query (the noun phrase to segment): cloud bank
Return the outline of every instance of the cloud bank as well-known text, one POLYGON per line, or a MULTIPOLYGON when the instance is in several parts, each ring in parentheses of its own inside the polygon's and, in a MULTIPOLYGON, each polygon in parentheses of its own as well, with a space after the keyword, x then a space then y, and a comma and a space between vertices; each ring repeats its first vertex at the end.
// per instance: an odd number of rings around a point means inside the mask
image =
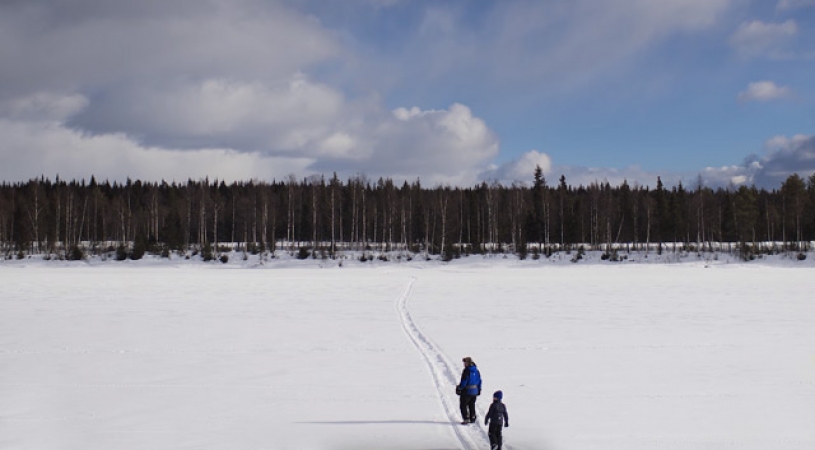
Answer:
POLYGON ((815 173, 815 135, 796 135, 791 137, 777 136, 766 141, 764 147, 764 155, 749 155, 742 164, 717 168, 709 167, 702 171, 701 175, 708 185, 716 186, 741 185, 754 185, 767 188, 776 188, 792 174, 798 174, 804 177, 808 177, 815 173))
POLYGON ((505 184, 518 183, 531 184, 533 171, 536 165, 541 165, 549 186, 555 186, 562 175, 570 186, 586 186, 598 183, 608 183, 613 186, 618 186, 625 182, 629 184, 655 188, 658 176, 666 186, 675 186, 680 183, 689 188, 696 188, 700 182, 704 186, 714 188, 723 188, 753 185, 769 189, 778 188, 790 175, 797 174, 806 178, 815 174, 815 135, 796 135, 791 137, 783 136, 776 136, 764 142, 764 155, 748 155, 741 164, 719 167, 707 167, 695 172, 680 172, 668 170, 647 170, 637 166, 623 168, 583 167, 553 164, 549 155, 533 150, 516 159, 498 166, 494 166, 480 175, 483 179, 500 181, 505 184))
MULTIPOLYGON (((255 177, 268 179, 320 171, 337 171, 345 175, 363 173, 409 179, 422 178, 430 182, 471 183, 500 149, 495 133, 464 104, 454 103, 446 109, 385 108, 375 91, 349 98, 340 88, 306 75, 351 57, 336 35, 317 20, 282 2, 261 2, 252 0, 218 1, 139 2, 115 5, 95 0, 82 0, 69 5, 37 0, 30 2, 14 2, 0 6, 0 62, 15 61, 0 68, 0 158, 3 162, 0 178, 17 181, 42 174, 78 177, 125 177, 182 179, 196 175, 233 179, 255 177)), ((394 6, 395 1, 376 2, 376 7, 394 6)))
MULTIPOLYGON (((738 0, 670 0, 656 3, 639 0, 548 2, 497 2, 485 9, 482 27, 467 22, 467 11, 443 3, 421 8, 414 27, 392 55, 370 57, 369 49, 302 7, 308 1, 196 0, 122 2, 30 0, 0 3, 0 180, 19 181, 42 175, 75 178, 178 180, 207 177, 229 180, 257 178, 270 180, 315 173, 364 174, 410 180, 467 185, 486 179, 507 183, 531 181, 535 166, 542 166, 551 184, 562 174, 574 185, 596 182, 653 184, 659 175, 665 181, 695 178, 697 174, 658 173, 638 167, 614 168, 568 166, 552 159, 554 149, 530 150, 512 159, 502 152, 500 138, 473 103, 453 99, 440 105, 414 105, 410 98, 390 105, 376 88, 408 79, 453 80, 452 85, 500 80, 485 87, 500 85, 521 91, 544 89, 560 92, 575 89, 603 75, 625 72, 634 58, 672 36, 710 30, 738 0)), ((744 164, 702 171, 714 183, 772 182, 796 165, 808 171, 809 138, 795 137, 744 164)), ((800 32, 796 20, 774 23, 755 20, 740 24, 727 42, 744 59, 785 57, 788 42, 800 32)), ((774 100, 791 96, 791 89, 766 80, 749 84, 737 97, 740 102, 774 100)), ((332 7, 364 6, 375 11, 396 10, 412 3, 398 0, 362 0, 332 7)), ((802 0, 781 0, 778 10, 800 8, 810 2, 802 0)))

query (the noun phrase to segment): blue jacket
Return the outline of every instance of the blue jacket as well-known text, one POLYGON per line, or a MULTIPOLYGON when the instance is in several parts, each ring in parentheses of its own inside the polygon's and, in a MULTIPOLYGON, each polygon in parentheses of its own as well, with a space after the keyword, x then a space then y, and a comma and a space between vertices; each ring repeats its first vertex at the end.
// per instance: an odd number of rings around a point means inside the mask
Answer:
POLYGON ((480 374, 475 364, 464 369, 462 373, 461 381, 459 385, 463 394, 474 396, 480 395, 482 382, 480 374))

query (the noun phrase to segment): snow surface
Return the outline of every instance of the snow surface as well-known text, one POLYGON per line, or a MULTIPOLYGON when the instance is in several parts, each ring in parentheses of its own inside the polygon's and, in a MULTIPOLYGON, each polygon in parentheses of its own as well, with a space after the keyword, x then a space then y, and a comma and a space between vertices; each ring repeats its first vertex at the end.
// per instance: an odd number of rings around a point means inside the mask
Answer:
POLYGON ((461 356, 473 356, 486 380, 479 404, 482 419, 492 390, 503 389, 511 420, 504 437, 509 450, 603 449, 608 450, 740 449, 812 450, 815 446, 815 279, 812 268, 795 268, 777 264, 546 264, 472 258, 449 264, 349 264, 326 268, 315 262, 291 262, 267 266, 167 263, 152 261, 89 264, 24 261, 0 264, 0 449, 328 449, 469 450, 489 448, 483 425, 460 426, 453 386, 461 370, 461 356))

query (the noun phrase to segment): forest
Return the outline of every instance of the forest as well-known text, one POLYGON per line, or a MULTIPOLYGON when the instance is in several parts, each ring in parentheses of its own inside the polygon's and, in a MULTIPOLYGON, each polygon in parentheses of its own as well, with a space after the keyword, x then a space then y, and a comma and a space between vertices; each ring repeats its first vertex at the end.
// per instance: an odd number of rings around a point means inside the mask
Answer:
POLYGON ((194 180, 179 183, 128 181, 124 183, 42 178, 0 185, 0 250, 6 259, 42 254, 45 258, 82 259, 90 255, 115 254, 116 259, 138 259, 147 253, 168 257, 193 251, 206 260, 217 258, 220 252, 237 250, 253 254, 286 251, 299 257, 335 258, 347 251, 436 255, 446 260, 465 255, 489 252, 516 253, 522 258, 548 256, 561 250, 605 250, 604 256, 616 260, 620 252, 657 251, 705 252, 726 249, 748 260, 765 253, 795 252, 803 259, 815 239, 815 176, 790 175, 778 188, 770 190, 748 186, 712 189, 700 183, 691 189, 680 184, 667 189, 658 178, 654 189, 625 183, 615 187, 600 182, 574 187, 562 176, 551 185, 538 166, 527 183, 483 182, 471 187, 423 186, 419 180, 399 185, 388 179, 370 179, 362 174, 343 180, 336 176, 289 177, 285 180, 233 182, 194 180))

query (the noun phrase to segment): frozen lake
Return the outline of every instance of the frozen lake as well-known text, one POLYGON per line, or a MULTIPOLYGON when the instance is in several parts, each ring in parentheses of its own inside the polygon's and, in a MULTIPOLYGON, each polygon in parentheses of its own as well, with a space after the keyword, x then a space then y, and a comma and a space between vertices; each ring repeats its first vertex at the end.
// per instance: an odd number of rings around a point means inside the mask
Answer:
POLYGON ((460 427, 454 385, 461 369, 461 356, 473 356, 486 382, 479 404, 482 418, 493 390, 503 389, 512 424, 504 433, 510 450, 666 450, 670 449, 809 450, 815 448, 815 280, 814 270, 752 265, 665 265, 521 267, 463 263, 451 265, 320 268, 311 266, 258 270, 196 265, 165 266, 110 264, 58 267, 45 264, 0 267, 0 448, 7 449, 359 449, 442 450, 488 448, 483 425, 460 427))

